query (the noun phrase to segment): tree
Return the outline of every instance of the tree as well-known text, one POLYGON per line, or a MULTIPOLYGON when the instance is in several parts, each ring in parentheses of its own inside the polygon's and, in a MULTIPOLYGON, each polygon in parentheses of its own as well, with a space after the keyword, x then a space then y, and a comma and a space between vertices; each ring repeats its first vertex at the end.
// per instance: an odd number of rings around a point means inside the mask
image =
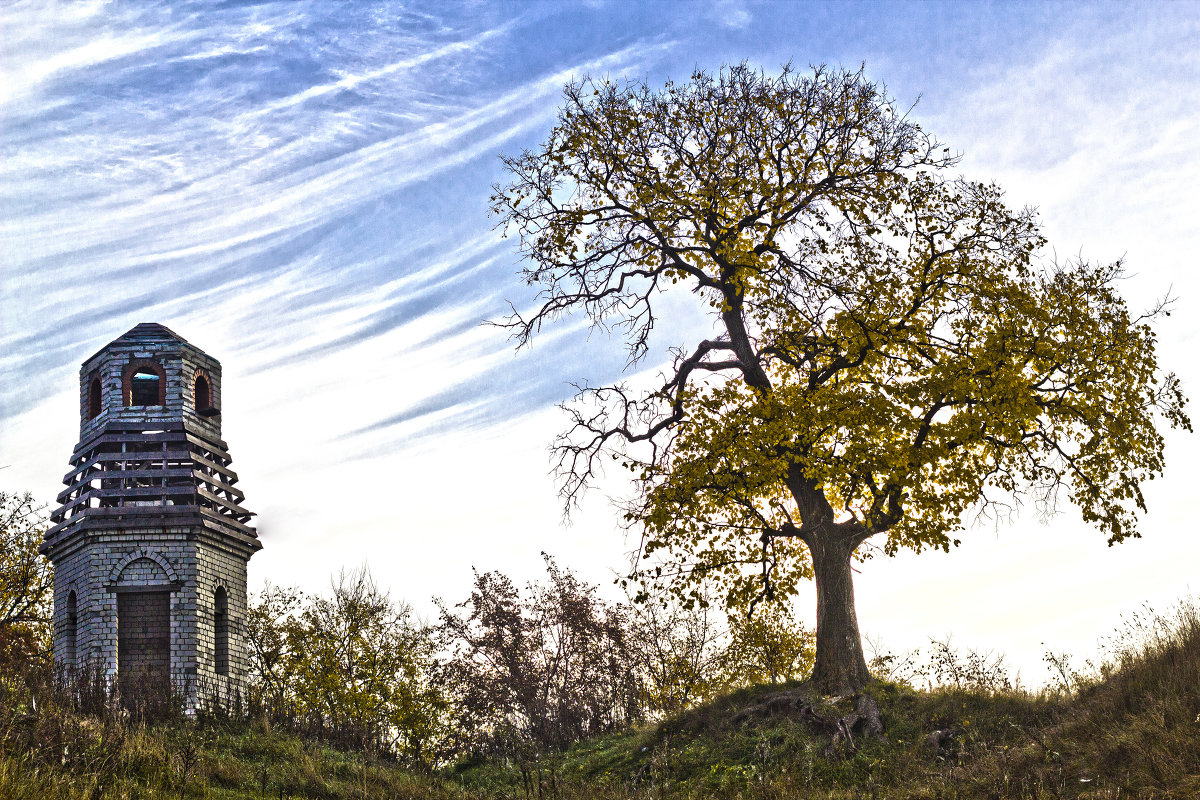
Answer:
POLYGON ((706 603, 685 603, 673 598, 659 598, 667 602, 628 604, 629 632, 633 668, 640 677, 641 695, 640 704, 647 718, 659 718, 682 711, 708 699, 725 687, 722 673, 723 649, 726 631, 719 623, 715 610, 706 603))
POLYGON ((293 656, 289 649, 288 631, 298 627, 296 617, 303 605, 305 596, 299 589, 274 586, 268 583, 252 600, 247 609, 244 628, 247 658, 247 678, 252 708, 261 709, 268 717, 279 718, 287 716, 294 703, 293 677, 289 669, 293 656))
POLYGON ((774 601, 752 615, 740 614, 729 617, 729 640, 721 654, 721 666, 725 684, 731 687, 781 683, 805 678, 811 673, 814 657, 814 636, 795 621, 790 604, 774 601))
POLYGON ((563 750, 580 739, 621 728, 638 718, 638 686, 627 639, 628 624, 621 608, 608 606, 596 596, 596 591, 546 556, 548 583, 528 585, 523 594, 505 575, 494 572, 476 574, 471 596, 454 610, 441 604, 440 649, 445 655, 438 666, 438 682, 444 686, 452 704, 456 754, 513 757, 527 764, 543 752, 563 750))
POLYGON ((311 731, 345 744, 391 752, 425 768, 432 766, 441 723, 443 699, 427 678, 434 654, 428 630, 413 621, 411 609, 380 590, 366 568, 340 574, 332 586, 331 597, 305 596, 297 591, 268 586, 249 608, 247 629, 251 699, 276 718, 298 720, 311 731))
POLYGON ((1117 292, 1122 264, 1049 263, 1038 255, 1044 243, 1033 210, 1009 210, 998 187, 951 175, 956 159, 859 71, 763 74, 742 64, 656 90, 639 83, 586 80, 566 86, 557 123, 540 147, 503 159, 511 179, 495 188, 490 207, 526 259, 521 275, 540 290, 536 306, 507 320, 522 347, 545 325, 572 313, 624 334, 631 367, 645 357, 666 296, 677 311, 689 302, 708 315, 709 334, 673 352, 673 364, 652 387, 583 385, 568 407, 572 424, 553 444, 564 501, 570 510, 610 458, 630 469, 633 481, 625 518, 642 532, 636 576, 683 596, 715 581, 729 606, 749 608, 812 577, 817 595, 815 682, 827 693, 853 691, 869 680, 853 600, 851 560, 869 538, 882 537, 885 552, 955 545, 968 511, 1004 515, 1029 498, 1049 510, 1063 492, 1115 543, 1135 534, 1142 484, 1163 470, 1163 442, 1155 421, 1190 428, 1177 379, 1157 368, 1151 322, 1167 303, 1134 318, 1117 292))
POLYGON ((0 491, 0 662, 14 664, 38 654, 48 654, 50 648, 53 589, 53 567, 38 551, 46 525, 45 509, 38 506, 29 493, 17 494, 0 491))

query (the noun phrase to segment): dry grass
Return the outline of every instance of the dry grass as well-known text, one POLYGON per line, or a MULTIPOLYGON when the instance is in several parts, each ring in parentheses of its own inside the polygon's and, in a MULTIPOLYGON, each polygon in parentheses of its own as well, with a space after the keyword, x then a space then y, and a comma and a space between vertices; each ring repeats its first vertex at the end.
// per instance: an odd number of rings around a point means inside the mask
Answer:
MULTIPOLYGON (((899 800, 973 798, 1200 798, 1200 611, 1186 603, 1167 615, 1135 614, 1109 643, 1103 665, 1080 672, 1063 667, 1060 687, 1035 694, 1011 688, 993 663, 972 673, 970 656, 963 659, 953 685, 921 692, 905 684, 879 682, 870 689, 882 711, 886 734, 825 755, 829 741, 796 719, 737 714, 779 687, 742 690, 647 728, 598 737, 536 763, 464 764, 436 776, 407 772, 395 763, 371 759, 270 730, 265 724, 211 720, 136 721, 103 707, 84 713, 14 675, 0 675, 0 799, 47 800, 194 798, 332 798, 454 800, 469 798, 654 798, 738 798, 742 800, 886 798, 899 800), (925 741, 934 729, 954 731, 939 751, 925 741)), ((848 712, 848 699, 820 706, 830 716, 848 712)), ((805 693, 801 683, 786 688, 805 693)))

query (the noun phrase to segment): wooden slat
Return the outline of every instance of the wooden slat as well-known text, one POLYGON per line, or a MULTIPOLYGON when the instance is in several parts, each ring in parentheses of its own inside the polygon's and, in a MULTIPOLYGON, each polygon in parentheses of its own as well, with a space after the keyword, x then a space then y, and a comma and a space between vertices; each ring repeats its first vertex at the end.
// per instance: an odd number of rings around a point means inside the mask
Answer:
POLYGON ((154 443, 159 444, 163 442, 182 441, 187 434, 185 431, 178 430, 174 431, 168 430, 155 433, 116 433, 106 432, 102 435, 88 442, 86 446, 77 446, 76 450, 93 449, 104 444, 141 443, 154 443))
POLYGON ((46 546, 53 546, 72 529, 85 528, 156 527, 162 525, 189 525, 189 518, 208 527, 220 526, 229 534, 258 546, 256 529, 246 524, 254 514, 241 505, 246 496, 236 485, 239 475, 229 467, 231 460, 226 443, 193 429, 194 423, 179 421, 157 423, 112 421, 79 442, 72 457, 72 469, 62 478, 66 488, 57 496, 61 506, 51 515, 52 527, 45 533, 46 546), (164 505, 91 507, 93 503, 125 502, 138 499, 189 500, 187 505, 164 505), (93 482, 120 480, 180 483, 184 485, 109 488, 93 486, 93 482), (202 498, 216 508, 201 507, 193 498, 202 498), (119 468, 123 464, 135 464, 138 468, 119 468), (172 462, 170 467, 157 465, 172 462))
MULTIPOLYGON (((191 512, 172 515, 172 519, 166 519, 160 514, 141 514, 129 513, 135 509, 91 509, 51 528, 46 533, 44 542, 51 547, 73 527, 104 530, 131 528, 160 528, 166 525, 179 526, 195 524, 203 524, 203 518, 193 505, 191 512), (102 511, 120 511, 121 515, 100 515, 95 512, 102 511)), ((148 507, 147 510, 162 510, 148 507)))
POLYGON ((85 489, 93 489, 96 487, 89 487, 90 481, 79 483, 68 487, 59 493, 56 497, 56 502, 60 504, 64 504, 68 502, 72 499, 71 495, 85 489))
POLYGON ((110 470, 102 470, 89 476, 88 481, 114 479, 182 477, 188 478, 192 477, 193 468, 173 468, 110 470))
POLYGON ((223 445, 219 447, 208 441, 194 435, 187 431, 185 435, 189 443, 213 453, 219 457, 227 460, 231 460, 228 451, 223 445))
POLYGON ((194 505, 179 505, 167 506, 157 505, 155 506, 130 506, 114 508, 88 508, 84 514, 88 517, 105 518, 151 516, 163 516, 178 517, 198 514, 201 507, 194 505))
POLYGON ((209 468, 230 479, 227 482, 231 485, 237 481, 238 477, 236 473, 227 467, 221 465, 193 452, 192 457, 195 462, 209 468))
MULTIPOLYGON (((198 524, 204 525, 208 522, 236 532, 257 546, 257 531, 252 527, 208 509, 195 506, 175 506, 170 508, 179 512, 169 515, 172 519, 164 519, 162 513, 136 514, 136 508, 110 509, 88 509, 84 513, 52 527, 46 533, 44 543, 53 548, 68 530, 74 527, 85 527, 102 530, 118 528, 152 528, 167 525, 187 525, 189 516, 198 524), (102 511, 118 513, 98 514, 102 511)), ((146 507, 146 511, 161 512, 164 507, 146 507)))
POLYGON ((244 492, 233 486, 208 473, 196 469, 193 474, 197 481, 212 484, 232 494, 238 502, 244 501, 245 497, 244 492))
POLYGON ((116 419, 106 423, 103 430, 113 430, 125 432, 135 431, 141 431, 152 428, 170 431, 184 429, 184 423, 179 420, 169 420, 148 425, 145 421, 124 420, 116 419))
POLYGON ((89 509, 89 513, 101 517, 110 517, 146 515, 156 515, 179 516, 196 513, 199 507, 192 504, 180 505, 128 506, 112 508, 95 508, 89 509))
POLYGON ((237 504, 198 487, 196 491, 199 495, 235 512, 237 514, 249 517, 255 516, 254 512, 251 512, 237 504))
POLYGON ((257 539, 257 533, 255 529, 250 526, 206 508, 200 507, 201 514, 207 518, 227 524, 249 536, 257 539))
POLYGON ((204 473, 198 473, 197 482, 197 489, 212 493, 223 502, 237 504, 245 503, 245 498, 244 493, 237 491, 230 492, 218 481, 214 487, 214 482, 210 479, 198 477, 204 473))
POLYGON ((143 497, 157 497, 167 495, 194 495, 197 490, 195 486, 169 486, 159 487, 134 487, 117 489, 103 490, 100 493, 103 499, 117 499, 143 497))
POLYGON ((44 535, 44 543, 48 543, 52 541, 55 536, 63 529, 73 524, 78 520, 72 519, 70 520, 62 521, 48 529, 44 535))
MULTIPOLYGON (((76 483, 59 493, 56 499, 60 504, 66 502, 70 494, 88 486, 92 481, 99 480, 135 478, 162 478, 166 477, 189 478, 193 477, 193 469, 189 467, 175 467, 171 468, 133 469, 101 470, 86 476, 76 483)), ((111 490, 101 487, 98 491, 107 492, 111 490)))
MULTIPOLYGON (((51 520, 57 522, 62 520, 66 512, 71 510, 82 502, 88 501, 94 497, 98 496, 98 490, 93 489, 80 495, 80 496, 61 506, 51 514, 51 520)), ((59 503, 65 502, 60 499, 59 503)))
MULTIPOLYGON (((78 465, 70 472, 64 475, 62 482, 68 485, 72 483, 76 475, 94 465, 105 461, 130 460, 124 456, 148 456, 152 454, 126 454, 118 452, 109 452, 94 456, 83 463, 78 465)), ((161 453, 153 453, 154 460, 166 459, 171 460, 190 460, 192 453, 188 450, 168 450, 161 453)))
POLYGON ((188 516, 200 520, 199 506, 189 505, 187 506, 157 506, 106 508, 83 508, 79 513, 51 528, 45 535, 45 542, 51 542, 60 531, 75 525, 87 525, 93 522, 100 523, 100 527, 145 527, 186 524, 188 516))
MULTIPOLYGON (((190 497, 196 494, 196 488, 188 485, 178 487, 138 487, 126 489, 93 490, 86 493, 57 509, 51 516, 52 521, 60 521, 64 519, 67 512, 72 510, 81 503, 94 499, 105 500, 132 498, 158 498, 167 495, 181 495, 190 497)), ((121 506, 121 508, 137 508, 134 506, 121 506)), ((164 506, 153 506, 156 508, 164 506)))
POLYGON ((62 483, 69 485, 73 482, 76 476, 81 472, 102 461, 102 457, 98 456, 93 456, 84 462, 74 467, 74 469, 63 476, 62 483))
MULTIPOLYGON (((140 422, 111 421, 85 439, 80 441, 76 447, 76 452, 89 447, 94 443, 102 440, 104 436, 112 435, 114 431, 125 432, 136 432, 144 430, 150 426, 140 422)), ((182 422, 169 421, 157 425, 156 429, 171 433, 185 430, 182 422)))

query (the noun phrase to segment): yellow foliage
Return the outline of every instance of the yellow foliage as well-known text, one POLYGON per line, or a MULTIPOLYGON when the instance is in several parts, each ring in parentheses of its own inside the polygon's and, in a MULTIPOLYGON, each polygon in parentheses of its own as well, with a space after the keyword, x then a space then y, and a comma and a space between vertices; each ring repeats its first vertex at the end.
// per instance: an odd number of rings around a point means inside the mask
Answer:
POLYGON ((677 353, 659 388, 639 395, 622 386, 583 389, 570 409, 574 425, 556 442, 563 493, 569 506, 593 479, 600 455, 612 454, 630 469, 635 489, 625 518, 644 533, 637 573, 683 597, 715 582, 730 607, 745 607, 774 591, 786 595, 814 572, 810 556, 843 561, 871 536, 883 537, 885 550, 951 547, 969 509, 1004 515, 1025 497, 1047 509, 1066 497, 1114 543, 1136 534, 1142 484, 1164 469, 1159 422, 1190 429, 1178 380, 1158 367, 1150 321, 1165 311, 1165 303, 1136 318, 1116 291, 1122 264, 1055 263, 1040 255, 1044 243, 1034 211, 1009 209, 999 187, 952 175, 956 160, 860 71, 758 72, 742 64, 657 91, 639 83, 569 84, 557 124, 542 147, 505 160, 512 182, 496 188, 491 207, 527 259, 523 277, 542 289, 537 312, 508 320, 520 344, 558 316, 582 310, 599 326, 624 331, 632 364, 646 355, 663 293, 688 293, 713 322, 708 337, 677 353))

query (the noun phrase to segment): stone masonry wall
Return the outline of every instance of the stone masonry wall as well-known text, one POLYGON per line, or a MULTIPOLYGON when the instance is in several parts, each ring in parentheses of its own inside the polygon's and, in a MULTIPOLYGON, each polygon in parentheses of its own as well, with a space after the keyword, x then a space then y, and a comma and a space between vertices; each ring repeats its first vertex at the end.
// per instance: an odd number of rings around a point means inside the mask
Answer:
POLYGON ((67 634, 67 598, 73 589, 77 595, 76 666, 97 666, 111 678, 118 668, 118 596, 130 589, 158 587, 170 592, 169 641, 171 679, 198 689, 203 695, 216 694, 223 698, 242 687, 245 664, 244 623, 246 608, 247 554, 203 528, 168 528, 157 531, 106 531, 84 533, 78 546, 58 559, 55 600, 56 653, 68 652, 64 638, 67 634), (215 668, 215 590, 221 585, 227 593, 229 675, 217 676, 215 668))
POLYGON ((203 556, 198 560, 196 577, 197 595, 196 601, 197 637, 196 645, 197 677, 201 693, 217 697, 223 700, 229 698, 233 692, 241 690, 245 674, 245 645, 244 630, 247 602, 247 561, 245 556, 221 541, 211 540, 202 544, 200 550, 203 556), (228 675, 218 675, 216 669, 216 591, 219 586, 225 588, 227 607, 227 633, 228 675))
POLYGON ((113 345, 85 362, 80 370, 80 404, 81 440, 100 430, 106 423, 118 420, 158 423, 181 419, 181 411, 190 424, 213 439, 220 440, 220 417, 200 416, 195 406, 194 384, 197 371, 202 371, 209 379, 211 405, 221 409, 221 366, 216 360, 189 344, 173 341, 153 345, 145 343, 113 345), (165 375, 165 406, 125 406, 124 375, 127 367, 140 362, 151 362, 162 368, 165 375), (88 394, 93 376, 99 378, 101 385, 101 413, 94 418, 89 418, 88 394))

